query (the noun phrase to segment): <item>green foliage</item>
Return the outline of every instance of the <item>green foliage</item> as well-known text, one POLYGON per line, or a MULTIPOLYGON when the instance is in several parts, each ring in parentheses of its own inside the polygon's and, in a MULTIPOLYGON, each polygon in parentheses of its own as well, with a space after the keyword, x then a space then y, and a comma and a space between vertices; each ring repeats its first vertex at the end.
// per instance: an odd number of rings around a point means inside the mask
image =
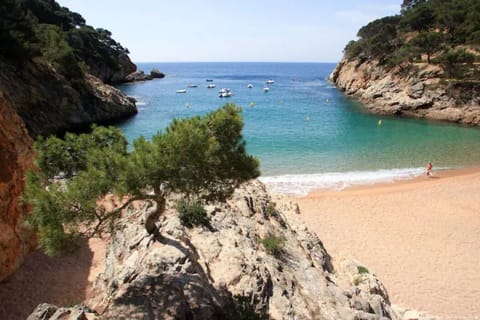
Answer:
POLYGON ((468 73, 472 68, 476 58, 474 54, 468 52, 464 49, 454 49, 446 52, 438 57, 437 60, 443 67, 448 77, 459 79, 465 78, 468 74, 468 73))
POLYGON ((190 202, 193 197, 199 201, 222 200, 231 194, 236 186, 259 175, 258 160, 246 154, 245 143, 241 134, 243 123, 239 108, 228 103, 222 108, 204 116, 174 121, 165 132, 156 134, 150 142, 142 137, 133 142, 133 151, 127 153, 127 141, 119 129, 93 126, 90 134, 66 134, 63 140, 56 137, 38 140, 35 144, 38 170, 29 172, 24 196, 25 201, 31 204, 32 212, 28 221, 39 231, 42 246, 50 253, 57 253, 62 247, 57 247, 59 241, 71 237, 77 226, 82 225, 82 235, 91 236, 105 231, 115 220, 123 208, 136 199, 152 199, 162 204, 166 195, 171 192, 183 193, 189 201, 179 205, 179 211, 183 212, 186 225, 207 224, 208 220, 200 203, 190 202), (128 199, 119 207, 110 209, 101 201, 110 192, 121 198, 128 195, 128 199))
POLYGON ((368 274, 369 272, 367 268, 363 266, 358 266, 357 269, 358 269, 358 273, 363 274, 368 274))
POLYGON ((269 236, 261 240, 262 245, 263 245, 268 253, 274 255, 275 257, 279 257, 283 252, 283 249, 285 245, 285 239, 281 237, 271 236, 269 236))
POLYGON ((364 49, 361 42, 352 40, 352 41, 349 42, 344 49, 344 53, 345 53, 348 60, 352 60, 360 56, 364 50, 364 49))
POLYGON ((266 212, 268 216, 273 217, 277 216, 278 214, 277 210, 276 209, 274 204, 271 203, 270 202, 266 208, 266 212))
POLYGON ((0 4, 0 42, 7 45, 0 46, 0 55, 14 62, 20 67, 24 61, 37 57, 52 64, 57 71, 69 79, 82 77, 87 65, 93 70, 102 69, 118 70, 120 65, 120 59, 128 54, 128 50, 111 38, 111 33, 104 29, 95 29, 86 25, 82 16, 63 7, 53 0, 2 0, 0 4))
POLYGON ((200 203, 195 201, 191 202, 188 202, 182 199, 177 202, 176 206, 182 225, 183 225, 189 228, 193 228, 195 226, 203 226, 210 227, 210 220, 204 208, 200 203))
POLYGON ((422 3, 418 3, 409 10, 404 11, 402 18, 399 24, 400 28, 404 29, 407 31, 417 31, 419 32, 423 31, 427 31, 435 27, 436 21, 435 12, 430 3, 423 1, 422 3))
POLYGON ((433 59, 432 57, 449 54, 446 50, 465 47, 475 50, 480 44, 480 2, 476 0, 404 0, 401 5, 401 11, 400 15, 378 19, 361 28, 358 33, 359 40, 348 43, 345 49, 345 56, 348 60, 369 58, 376 60, 390 68, 398 65, 402 66, 406 63, 411 63, 418 57, 426 55, 428 63, 438 63, 448 68, 445 74, 450 77, 469 77, 473 79, 478 79, 478 73, 471 65, 469 70, 463 66, 464 62, 452 62, 457 60, 445 57, 441 59, 433 59))
POLYGON ((431 55, 438 51, 442 48, 444 44, 445 38, 443 34, 438 32, 422 32, 415 38, 411 40, 410 44, 415 47, 418 48, 418 52, 427 54, 427 62, 431 64, 431 55))

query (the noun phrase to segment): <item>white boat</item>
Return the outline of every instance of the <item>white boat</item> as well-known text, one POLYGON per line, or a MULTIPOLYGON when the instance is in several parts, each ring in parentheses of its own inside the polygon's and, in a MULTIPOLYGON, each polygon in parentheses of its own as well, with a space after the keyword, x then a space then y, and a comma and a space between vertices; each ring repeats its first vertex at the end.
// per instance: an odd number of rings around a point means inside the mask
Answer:
POLYGON ((229 88, 222 88, 219 92, 219 96, 220 98, 231 97, 233 93, 231 91, 229 88))
POLYGON ((179 89, 181 90, 176 90, 176 93, 185 93, 188 91, 185 89, 179 89))
POLYGON ((248 84, 247 87, 248 88, 253 88, 253 85, 252 84, 248 84))
POLYGON ((210 84, 206 87, 210 89, 212 88, 215 88, 217 86, 214 84, 210 84))
POLYGON ((275 83, 275 81, 270 79, 266 81, 267 84, 271 84, 275 83))
POLYGON ((264 92, 268 92, 269 91, 269 87, 264 87, 263 90, 264 92))

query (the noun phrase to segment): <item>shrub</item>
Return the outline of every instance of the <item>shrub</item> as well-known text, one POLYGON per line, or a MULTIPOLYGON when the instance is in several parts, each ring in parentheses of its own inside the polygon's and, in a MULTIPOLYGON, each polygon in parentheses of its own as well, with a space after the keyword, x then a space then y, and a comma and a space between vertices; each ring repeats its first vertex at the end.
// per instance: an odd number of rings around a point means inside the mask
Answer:
POLYGON ((193 202, 188 202, 182 199, 177 202, 176 207, 179 213, 179 215, 182 225, 187 226, 185 227, 191 228, 194 226, 200 226, 202 225, 208 227, 210 226, 210 220, 207 213, 203 207, 200 203, 195 201, 193 202))
POLYGON ((268 253, 273 255, 277 257, 281 255, 283 251, 283 249, 285 245, 285 239, 281 237, 271 236, 269 236, 261 240, 261 242, 265 248, 267 252, 268 253))
POLYGON ((369 272, 367 268, 363 266, 358 266, 357 269, 358 269, 358 273, 363 274, 368 274, 369 272))
POLYGON ((275 205, 271 203, 270 202, 266 208, 266 212, 268 216, 273 217, 277 216, 278 214, 276 208, 275 210, 275 205))

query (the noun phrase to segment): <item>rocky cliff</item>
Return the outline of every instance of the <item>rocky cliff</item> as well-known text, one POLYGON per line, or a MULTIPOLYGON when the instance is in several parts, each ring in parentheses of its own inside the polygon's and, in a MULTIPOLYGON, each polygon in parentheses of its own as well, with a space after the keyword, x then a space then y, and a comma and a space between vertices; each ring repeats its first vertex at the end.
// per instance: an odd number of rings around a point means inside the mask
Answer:
POLYGON ((96 77, 86 74, 84 78, 74 83, 67 81, 47 64, 29 62, 21 68, 16 67, 0 59, 0 200, 0 281, 13 272, 21 263, 25 254, 31 249, 32 239, 20 226, 22 211, 19 207, 19 199, 23 189, 24 175, 33 161, 32 138, 39 134, 45 135, 83 128, 91 124, 117 120, 136 114, 136 108, 134 102, 113 87, 104 84, 96 77))
POLYGON ((355 98, 362 102, 368 110, 375 113, 393 115, 401 115, 445 121, 476 126, 480 125, 480 82, 475 82, 442 80, 443 71, 440 67, 424 63, 413 64, 407 71, 398 66, 387 70, 375 60, 355 59, 350 61, 344 58, 336 67, 329 79, 339 88, 344 90, 346 94, 355 98))
POLYGON ((85 20, 78 14, 70 11, 52 0, 37 0, 33 1, 5 0, 0 5, 1 22, 0 30, 0 125, 0 282, 19 266, 32 244, 31 238, 20 226, 22 212, 18 203, 23 187, 23 176, 32 163, 32 137, 61 133, 67 130, 81 130, 93 123, 102 123, 114 121, 136 114, 137 110, 133 99, 127 97, 118 90, 101 82, 120 82, 136 68, 127 55, 128 51, 112 39, 110 32, 85 25, 85 20))
POLYGON ((33 154, 31 148, 32 140, 28 134, 23 122, 17 114, 9 105, 1 91, 0 92, 0 281, 7 275, 12 273, 21 263, 24 255, 31 249, 33 242, 26 231, 22 229, 20 222, 21 210, 18 199, 23 189, 23 184, 24 174, 31 164, 33 154))
POLYGON ((57 319, 76 315, 70 319, 81 319, 85 316, 97 319, 395 319, 399 317, 391 308, 387 292, 376 276, 358 263, 345 259, 332 259, 325 250, 321 241, 303 225, 298 224, 292 217, 298 214, 298 207, 291 203, 275 205, 260 182, 254 181, 240 187, 226 203, 217 203, 205 207, 211 220, 211 226, 188 229, 181 224, 172 199, 167 202, 167 209, 157 222, 161 232, 160 236, 151 235, 145 230, 144 223, 145 217, 154 204, 149 202, 138 203, 125 211, 123 216, 117 224, 107 251, 105 271, 97 277, 95 285, 96 295, 87 303, 91 309, 79 306, 72 309, 59 308, 41 304, 28 319, 57 319), (265 249, 261 239, 274 236, 284 239, 285 246, 273 254, 265 249))

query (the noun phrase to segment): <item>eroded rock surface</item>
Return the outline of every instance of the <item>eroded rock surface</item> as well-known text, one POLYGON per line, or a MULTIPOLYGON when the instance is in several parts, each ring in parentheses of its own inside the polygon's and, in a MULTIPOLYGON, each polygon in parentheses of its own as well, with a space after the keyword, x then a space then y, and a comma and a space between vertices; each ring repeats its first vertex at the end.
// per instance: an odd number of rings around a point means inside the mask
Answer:
POLYGON ((147 232, 144 227, 145 211, 150 210, 151 203, 147 202, 135 204, 140 209, 129 208, 118 223, 107 252, 105 271, 97 277, 95 284, 95 295, 88 303, 97 313, 97 319, 237 319, 239 314, 250 312, 272 319, 390 319, 394 317, 386 290, 374 275, 362 269, 358 263, 342 259, 337 265, 333 264, 321 241, 304 226, 286 219, 286 210, 295 215, 297 208, 294 204, 275 207, 262 183, 254 181, 239 188, 228 202, 205 206, 211 221, 211 226, 188 229, 181 224, 172 199, 168 200, 166 212, 156 221, 162 235, 156 236, 147 232), (260 240, 270 236, 285 238, 285 247, 274 255, 266 251, 260 240))

